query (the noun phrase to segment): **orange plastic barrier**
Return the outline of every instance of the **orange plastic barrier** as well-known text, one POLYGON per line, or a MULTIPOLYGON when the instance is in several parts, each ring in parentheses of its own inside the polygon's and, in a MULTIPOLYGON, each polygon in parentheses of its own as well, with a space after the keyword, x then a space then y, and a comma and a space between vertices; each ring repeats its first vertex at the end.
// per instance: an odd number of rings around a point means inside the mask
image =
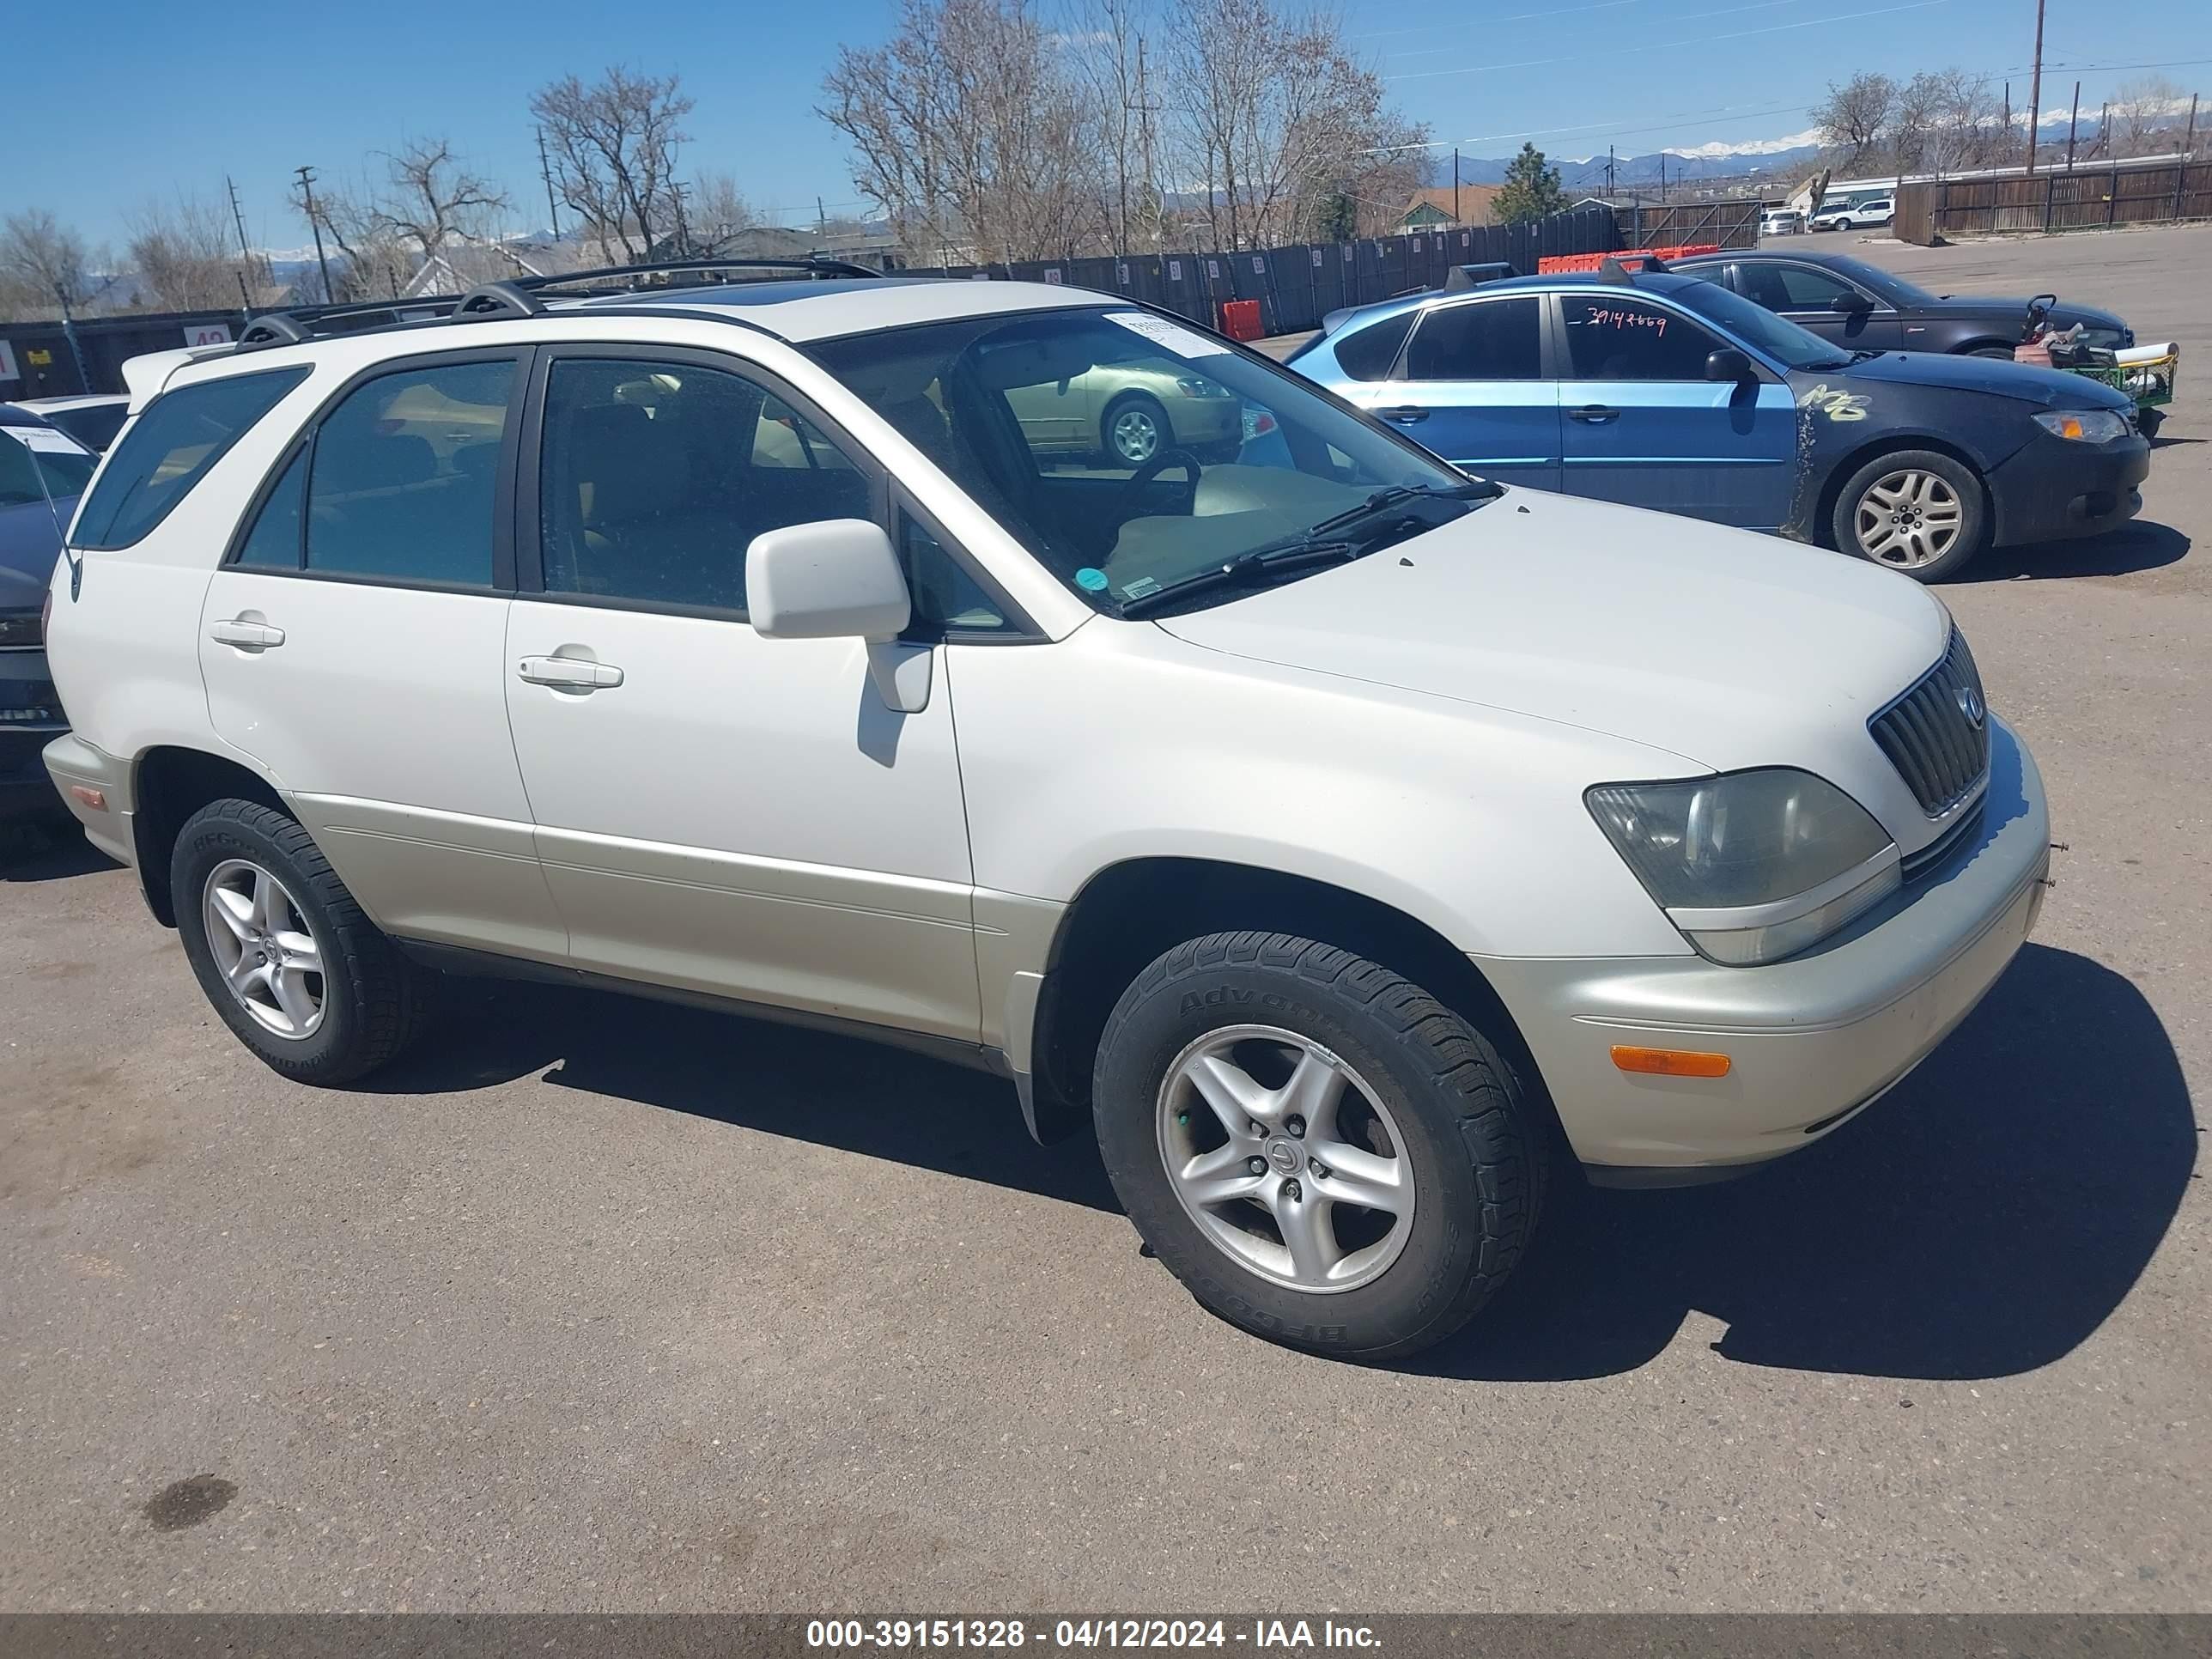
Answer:
POLYGON ((1258 300, 1224 301, 1219 303, 1220 331, 1230 338, 1241 342, 1255 341, 1264 337, 1261 303, 1258 300))
POLYGON ((1654 258, 1665 262, 1716 254, 1723 251, 1717 243, 1676 246, 1632 251, 1540 257, 1537 264, 1538 275, 1596 271, 1607 258, 1616 259, 1625 266, 1654 258))

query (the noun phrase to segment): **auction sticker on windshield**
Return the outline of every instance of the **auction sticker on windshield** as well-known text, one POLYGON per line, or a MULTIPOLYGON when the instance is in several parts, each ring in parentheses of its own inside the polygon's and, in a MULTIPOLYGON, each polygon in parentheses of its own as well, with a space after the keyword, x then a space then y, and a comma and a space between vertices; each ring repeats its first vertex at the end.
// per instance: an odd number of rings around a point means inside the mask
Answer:
POLYGON ((1107 313, 1108 319, 1160 346, 1185 357, 1224 353, 1226 348, 1221 343, 1170 319, 1148 313, 1107 313))

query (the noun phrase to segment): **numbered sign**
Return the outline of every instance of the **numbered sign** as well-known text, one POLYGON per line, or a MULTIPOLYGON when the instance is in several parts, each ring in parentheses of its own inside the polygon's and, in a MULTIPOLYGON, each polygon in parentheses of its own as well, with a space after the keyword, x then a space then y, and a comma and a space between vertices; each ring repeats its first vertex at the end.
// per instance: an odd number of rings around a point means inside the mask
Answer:
POLYGON ((1056 267, 1048 267, 1042 274, 1042 279, 1045 283, 1052 285, 1060 285, 1062 282, 1062 274, 1060 269, 1056 267))
POLYGON ((1179 259, 1170 259, 1167 262, 1169 280, 1179 283, 1183 280, 1182 262, 1179 259))
POLYGON ((198 347, 230 343, 233 337, 229 325, 222 322, 186 325, 182 331, 186 347, 198 347))

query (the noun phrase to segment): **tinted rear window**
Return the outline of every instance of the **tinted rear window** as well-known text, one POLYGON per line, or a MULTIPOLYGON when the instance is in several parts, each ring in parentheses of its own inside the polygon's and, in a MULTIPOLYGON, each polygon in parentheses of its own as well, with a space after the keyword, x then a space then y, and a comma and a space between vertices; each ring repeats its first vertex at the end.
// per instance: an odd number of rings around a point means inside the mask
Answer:
POLYGON ((96 550, 131 547, 157 526, 232 445, 309 372, 304 366, 212 380, 162 393, 148 407, 112 453, 77 517, 73 540, 76 546, 96 550))
POLYGON ((1346 374, 1358 380, 1372 381, 1385 379, 1414 322, 1416 313, 1409 311, 1362 326, 1340 338, 1334 346, 1336 360, 1346 374))

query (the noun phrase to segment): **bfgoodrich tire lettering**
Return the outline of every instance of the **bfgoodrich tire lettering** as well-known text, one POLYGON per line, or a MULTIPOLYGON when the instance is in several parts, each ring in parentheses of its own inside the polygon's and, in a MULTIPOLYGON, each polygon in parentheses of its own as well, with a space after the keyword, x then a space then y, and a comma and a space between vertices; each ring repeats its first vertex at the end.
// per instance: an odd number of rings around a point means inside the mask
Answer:
POLYGON ((284 813, 252 802, 228 799, 210 804, 185 822, 173 848, 170 870, 179 931, 186 956, 210 1002, 242 1042, 272 1069, 299 1082, 333 1086, 358 1079, 390 1060, 404 1048, 423 1020, 427 975, 405 960, 361 910, 303 828, 284 813), (311 939, 319 966, 319 1017, 307 1036, 286 1036, 269 1028, 234 994, 210 938, 205 894, 211 878, 235 883, 242 867, 273 877, 311 939))
MULTIPOLYGON (((1511 1070, 1482 1035, 1429 994, 1385 967, 1328 945, 1287 934, 1243 932, 1210 935, 1176 947, 1149 965, 1119 1000, 1102 1037, 1095 1075, 1095 1122, 1108 1175, 1141 1236, 1199 1301, 1230 1322, 1285 1344, 1349 1358, 1379 1361, 1413 1353, 1457 1331, 1495 1292, 1522 1256, 1537 1221, 1547 1178, 1547 1149, 1511 1070), (1241 1030, 1292 1032, 1339 1060, 1383 1102, 1415 1194, 1408 1231, 1383 1270, 1341 1291, 1302 1290, 1256 1269, 1197 1222, 1179 1191, 1161 1135, 1162 1085, 1181 1058, 1211 1036, 1241 1030)), ((1257 1208, 1262 1232, 1277 1230, 1257 1208)))

